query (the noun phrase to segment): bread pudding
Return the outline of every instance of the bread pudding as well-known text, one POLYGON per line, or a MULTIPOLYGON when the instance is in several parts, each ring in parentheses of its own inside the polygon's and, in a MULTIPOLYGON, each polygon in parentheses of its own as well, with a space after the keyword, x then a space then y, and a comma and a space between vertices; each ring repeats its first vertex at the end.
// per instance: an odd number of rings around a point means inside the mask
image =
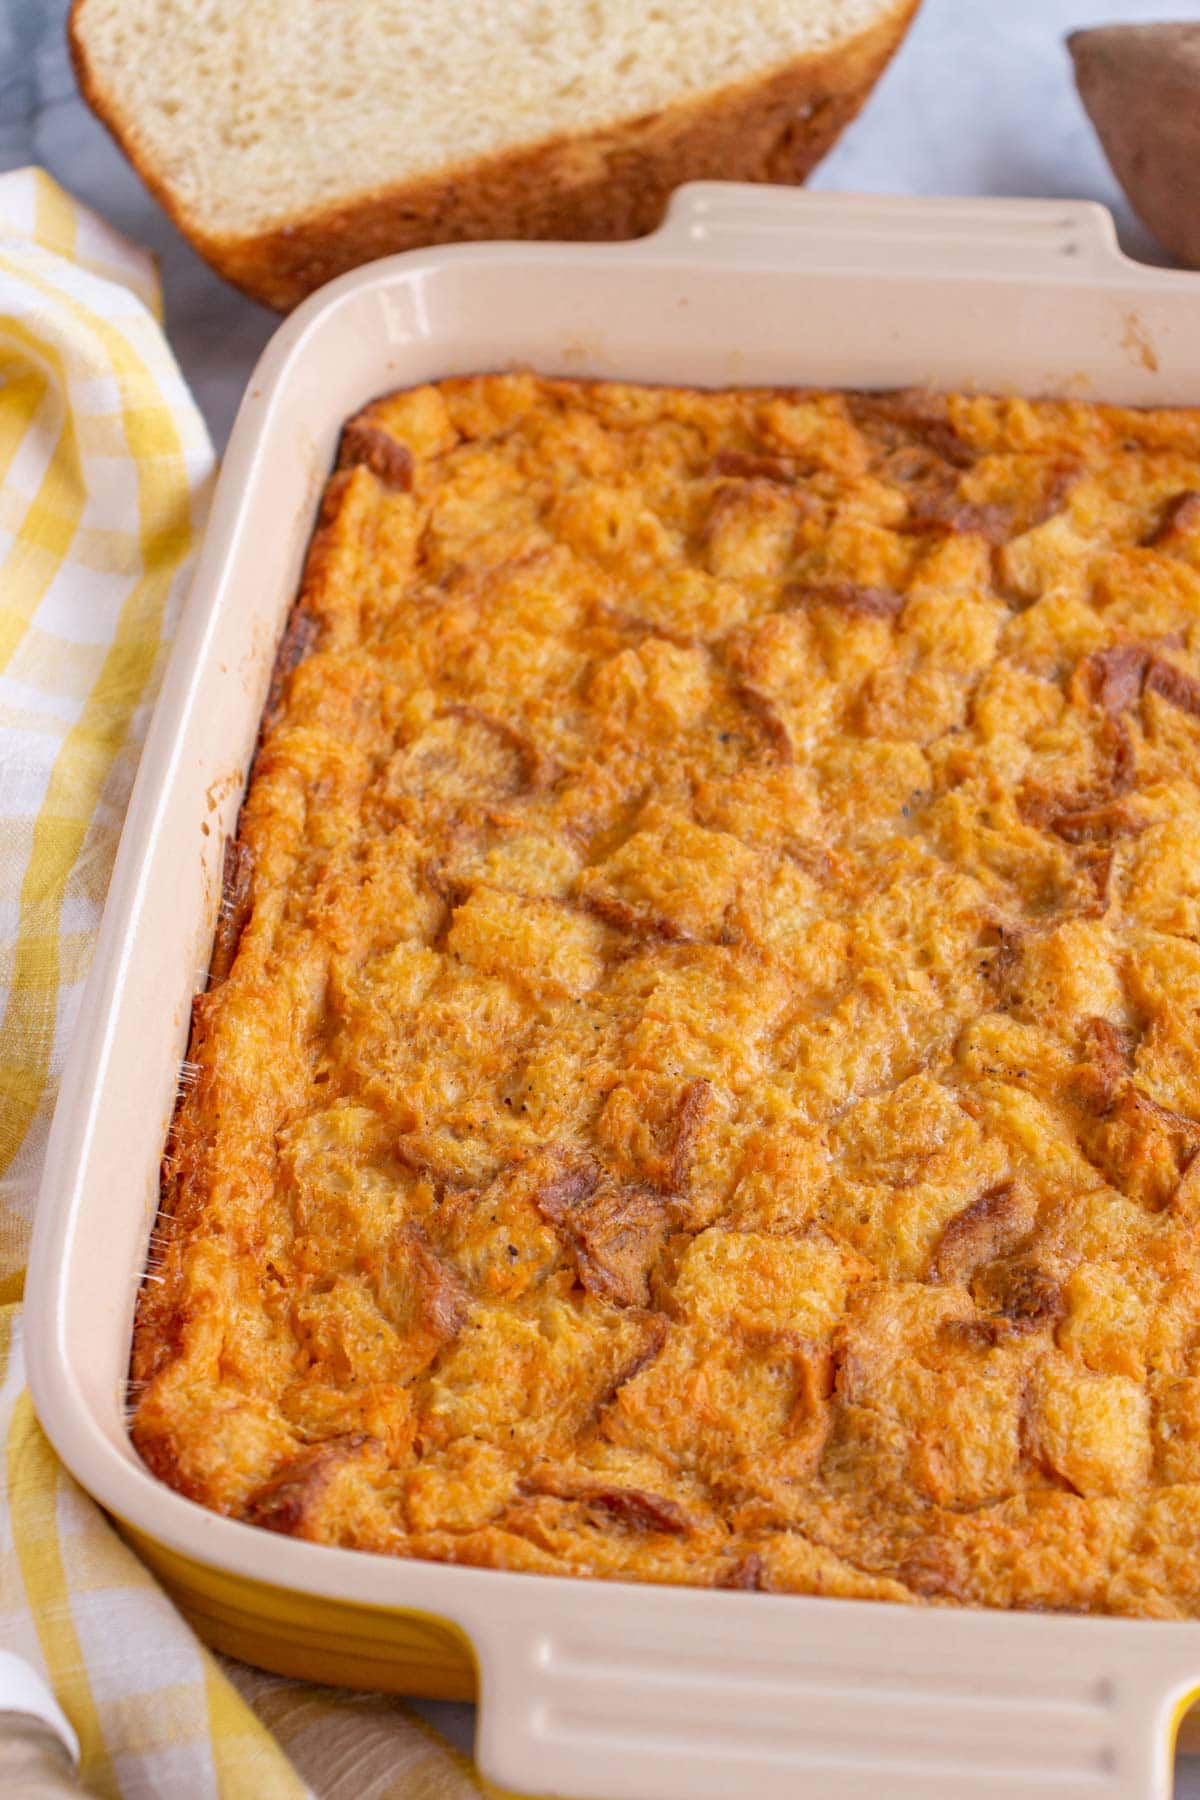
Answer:
POLYGON ((1192 1617, 1200 1599, 1200 413, 959 395, 683 390, 509 375, 452 380, 380 399, 347 425, 272 682, 164 1165, 161 1217, 137 1311, 131 1373, 132 1437, 151 1470, 222 1514, 325 1544, 513 1570, 925 1602, 1192 1617))

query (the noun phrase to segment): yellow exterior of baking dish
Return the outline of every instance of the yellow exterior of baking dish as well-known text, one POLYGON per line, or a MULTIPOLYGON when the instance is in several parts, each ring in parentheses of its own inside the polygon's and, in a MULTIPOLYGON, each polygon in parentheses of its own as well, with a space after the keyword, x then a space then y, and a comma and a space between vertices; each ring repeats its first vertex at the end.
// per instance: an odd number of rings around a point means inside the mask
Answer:
POLYGON ((451 374, 527 364, 554 373, 714 386, 764 384, 1072 392, 1132 404, 1200 403, 1200 278, 1124 262, 1102 209, 1074 203, 883 200, 706 184, 681 191, 661 232, 628 245, 464 245, 389 259, 339 280, 296 311, 273 340, 247 390, 137 780, 50 1140, 26 1293, 27 1348, 35 1406, 60 1458, 108 1509, 210 1644, 272 1669, 324 1681, 479 1702, 477 1758, 484 1777, 512 1791, 631 1800, 1063 1800, 1168 1800, 1174 1732, 1200 1691, 1200 1624, 995 1613, 538 1577, 373 1556, 301 1542, 207 1513, 156 1481, 132 1453, 123 1412, 133 1301, 157 1204, 159 1165, 194 993, 206 970, 219 897, 222 839, 233 830, 273 659, 342 421, 381 391, 451 374))
MULTIPOLYGON (((197 1562, 118 1522, 119 1529, 200 1637, 213 1650, 279 1674, 315 1683, 448 1701, 473 1702, 478 1699, 478 1670, 469 1637, 450 1622, 422 1612, 385 1607, 371 1608, 276 1587, 197 1562)), ((486 1791, 499 1800, 508 1792, 489 1782, 486 1791)))
POLYGON ((216 1569, 179 1554, 140 1532, 125 1526, 122 1532, 205 1642, 225 1654, 281 1674, 329 1684, 454 1701, 475 1701, 478 1691, 476 1660, 468 1637, 449 1622, 424 1613, 383 1606, 371 1608, 281 1588, 216 1569))

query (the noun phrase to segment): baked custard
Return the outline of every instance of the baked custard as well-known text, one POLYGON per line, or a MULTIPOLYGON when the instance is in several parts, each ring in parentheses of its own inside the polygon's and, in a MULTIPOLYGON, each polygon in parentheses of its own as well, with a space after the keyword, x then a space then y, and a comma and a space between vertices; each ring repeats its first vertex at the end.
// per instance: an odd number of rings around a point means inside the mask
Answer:
POLYGON ((276 669, 166 1159, 152 1273, 139 1298, 132 1364, 133 1440, 152 1471, 219 1513, 326 1544, 514 1570, 891 1599, 1193 1617, 1200 1599, 1200 413, 955 395, 669 389, 513 375, 453 380, 380 399, 347 426, 276 669))

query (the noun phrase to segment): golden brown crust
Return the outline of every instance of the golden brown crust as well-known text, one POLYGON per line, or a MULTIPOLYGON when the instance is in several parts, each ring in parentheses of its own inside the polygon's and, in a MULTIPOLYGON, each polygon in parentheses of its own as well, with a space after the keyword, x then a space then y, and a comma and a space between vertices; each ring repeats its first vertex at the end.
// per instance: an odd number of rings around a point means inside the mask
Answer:
POLYGON ((652 389, 511 375, 458 380, 377 401, 352 425, 320 514, 229 865, 229 914, 195 1023, 132 1355, 133 1438, 151 1469, 203 1505, 315 1541, 492 1567, 902 1600, 1195 1616, 1200 1515, 1200 542, 1178 497, 1200 490, 1200 415, 988 398, 652 389), (924 529, 932 494, 947 529, 924 529))
POLYGON ((920 0, 898 0, 872 28, 826 52, 809 54, 769 73, 610 127, 559 136, 402 183, 342 204, 325 207, 252 237, 218 237, 189 213, 138 146, 92 72, 77 16, 82 0, 73 0, 67 37, 80 91, 173 221, 214 269, 251 298, 285 311, 336 275, 387 254, 432 244, 485 239, 609 240, 640 236, 659 224, 672 191, 687 181, 706 179, 801 183, 857 113, 908 29, 920 0))

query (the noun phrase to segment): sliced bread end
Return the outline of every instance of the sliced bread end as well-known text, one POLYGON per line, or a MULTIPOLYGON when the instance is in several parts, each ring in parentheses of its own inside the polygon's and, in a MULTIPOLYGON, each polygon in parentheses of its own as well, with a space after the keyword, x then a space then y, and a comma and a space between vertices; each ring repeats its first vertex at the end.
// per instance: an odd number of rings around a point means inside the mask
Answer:
MULTIPOLYGON (((398 177, 386 168, 348 193, 307 197, 303 181, 249 218, 180 173, 136 119, 136 84, 119 83, 91 43, 89 19, 113 0, 74 0, 68 36, 81 91, 175 223, 217 271, 252 298, 285 311, 335 275, 385 254, 435 243, 491 238, 618 239, 642 235, 660 221, 671 191, 695 178, 801 183, 860 108, 903 36, 920 0, 872 0, 873 21, 854 34, 713 90, 683 95, 659 109, 579 131, 561 131, 398 177)), ((237 157, 220 174, 228 185, 237 157)))

